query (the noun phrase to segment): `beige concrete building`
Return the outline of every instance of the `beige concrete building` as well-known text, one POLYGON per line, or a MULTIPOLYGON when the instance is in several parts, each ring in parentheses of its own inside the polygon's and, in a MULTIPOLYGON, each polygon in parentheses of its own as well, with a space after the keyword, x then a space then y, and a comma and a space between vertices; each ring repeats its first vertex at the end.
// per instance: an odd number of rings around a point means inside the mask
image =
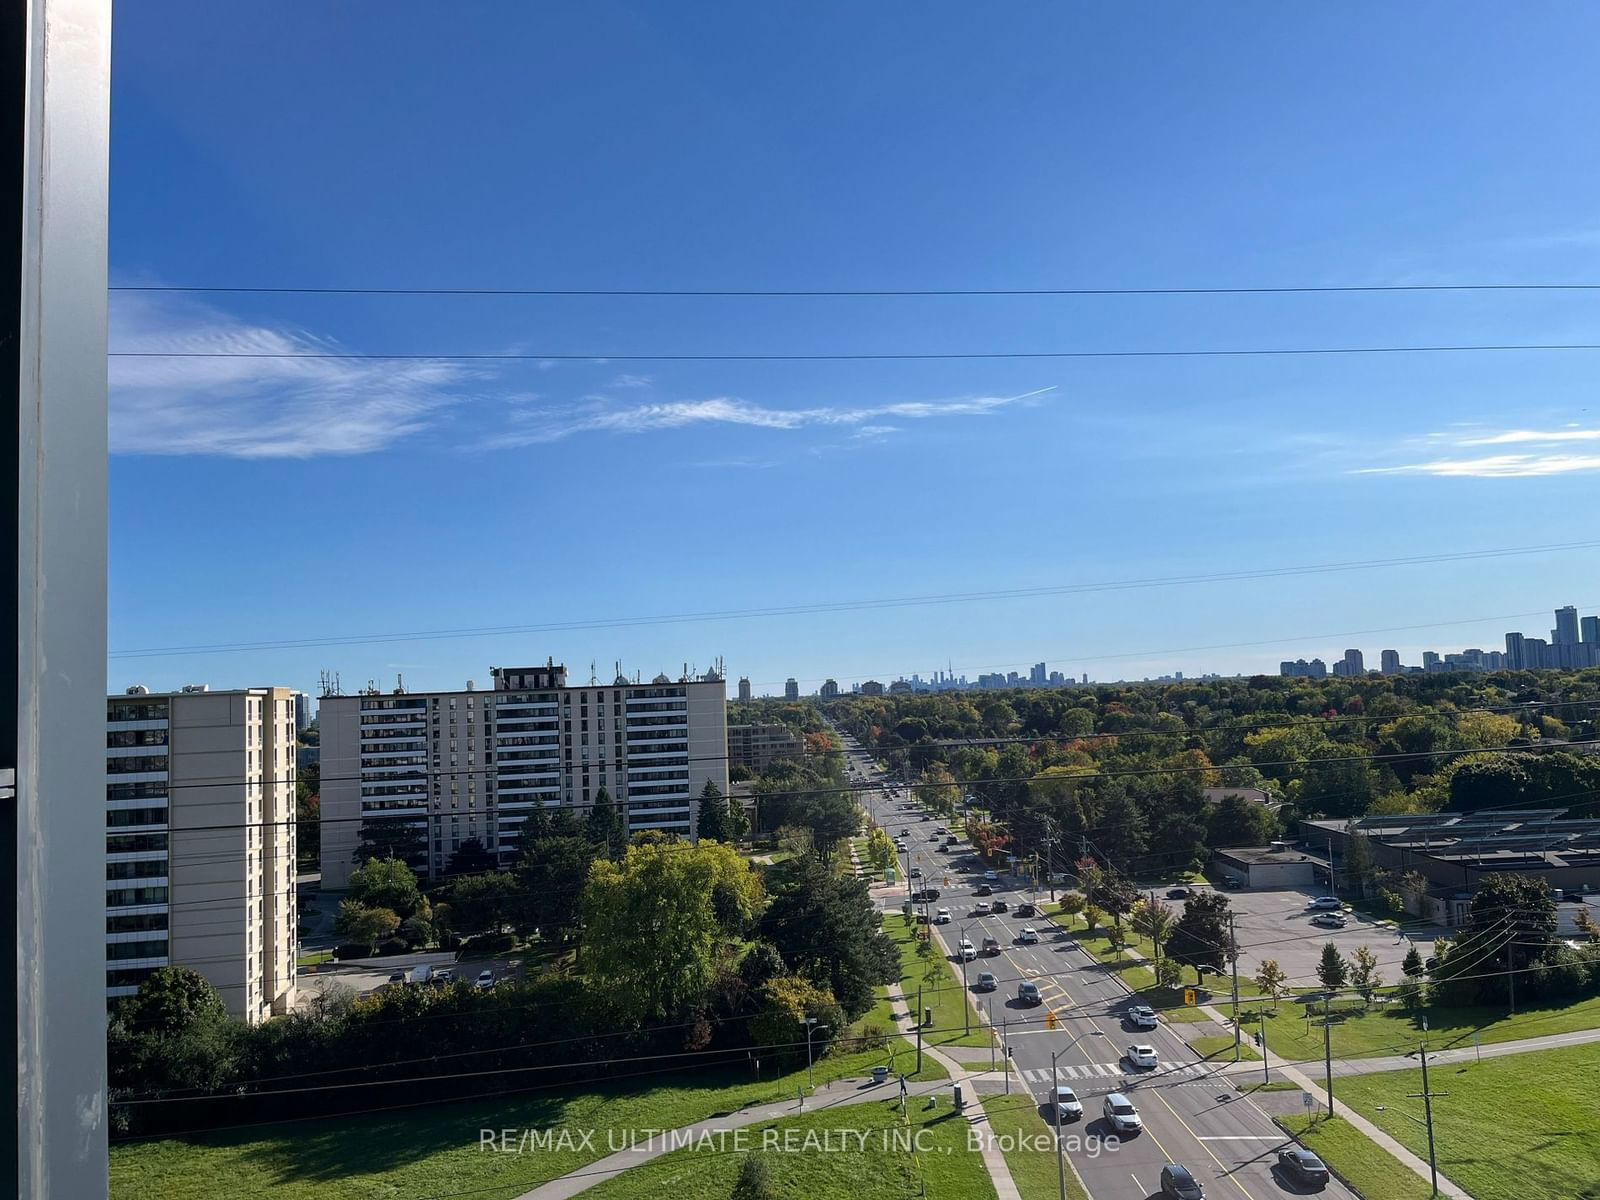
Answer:
POLYGON ((772 763, 780 759, 800 760, 804 753, 804 739, 801 733, 782 723, 735 725, 727 727, 727 750, 730 766, 745 766, 758 773, 765 771, 772 763))
POLYGON ((700 793, 709 780, 727 794, 726 684, 719 674, 638 682, 619 676, 609 685, 568 686, 564 667, 550 662, 541 667, 491 668, 492 688, 479 691, 471 682, 461 691, 328 695, 320 698, 323 887, 347 887, 364 824, 393 820, 416 829, 421 847, 410 862, 424 876, 438 877, 462 843, 476 838, 505 868, 516 861, 522 825, 536 808, 568 806, 585 815, 602 787, 625 814, 630 831, 655 830, 692 838, 700 793))
POLYGON ((288 1011, 295 999, 297 904, 295 886, 295 692, 282 687, 213 692, 200 686, 154 695, 139 687, 108 699, 106 745, 106 986, 109 999, 132 994, 151 971, 166 965, 189 965, 212 981, 232 1015, 251 1022, 288 1011))

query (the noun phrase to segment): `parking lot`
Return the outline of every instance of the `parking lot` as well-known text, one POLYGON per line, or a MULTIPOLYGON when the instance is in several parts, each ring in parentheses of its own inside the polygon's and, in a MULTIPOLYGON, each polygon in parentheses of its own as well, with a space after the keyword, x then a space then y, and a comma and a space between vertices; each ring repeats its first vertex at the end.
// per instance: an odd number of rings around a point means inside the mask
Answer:
POLYGON ((1391 983, 1399 978, 1401 963, 1414 942, 1425 959, 1431 952, 1434 938, 1447 932, 1439 928, 1406 923, 1404 933, 1357 912, 1346 911, 1347 925, 1342 929, 1324 929, 1311 923, 1315 913, 1305 906, 1320 893, 1310 888, 1228 891, 1235 917, 1235 934, 1240 947, 1240 974, 1252 977, 1264 959, 1276 959, 1293 986, 1314 986, 1323 944, 1332 940, 1348 960, 1359 946, 1366 945, 1377 955, 1380 973, 1391 983))

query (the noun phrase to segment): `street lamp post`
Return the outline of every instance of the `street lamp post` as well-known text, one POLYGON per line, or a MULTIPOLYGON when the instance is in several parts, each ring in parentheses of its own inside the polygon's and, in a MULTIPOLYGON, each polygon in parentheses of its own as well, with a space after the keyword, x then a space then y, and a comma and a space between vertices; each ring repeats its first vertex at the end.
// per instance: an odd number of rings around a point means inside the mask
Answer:
POLYGON ((808 1086, 814 1090, 814 1083, 812 1045, 812 1036, 816 1030, 829 1028, 827 1024, 819 1024, 815 1017, 806 1017, 802 1023, 806 1030, 806 1038, 808 1062, 808 1086))
POLYGON ((1050 1101, 1052 1107, 1055 1127, 1055 1144, 1058 1163, 1058 1184, 1059 1200, 1066 1200, 1064 1142, 1060 1131, 1061 1119, 1061 1112, 1057 1098, 1059 1086, 1057 1062, 1060 1056, 1071 1050, 1086 1036, 1105 1036, 1097 1029, 1091 1029, 1077 1036, 1065 1047, 1051 1054, 1052 1087, 1050 1101))
POLYGON ((971 1006, 968 989, 967 958, 965 947, 967 942, 966 925, 960 927, 960 944, 958 944, 958 956, 961 962, 961 970, 963 985, 963 1008, 965 1019, 965 1031, 968 1036, 971 1032, 970 1026, 971 1006))

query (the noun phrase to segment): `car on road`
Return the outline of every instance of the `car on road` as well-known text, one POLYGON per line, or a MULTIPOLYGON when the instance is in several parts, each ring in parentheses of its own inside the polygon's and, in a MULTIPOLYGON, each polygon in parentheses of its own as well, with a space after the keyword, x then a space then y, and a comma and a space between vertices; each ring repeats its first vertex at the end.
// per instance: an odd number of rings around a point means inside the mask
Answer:
POLYGON ((940 898, 941 892, 935 888, 924 888, 912 894, 910 898, 913 903, 923 903, 935 901, 940 898))
POLYGON ((969 940, 963 937, 958 944, 957 950, 960 958, 964 961, 971 961, 975 959, 977 955, 977 951, 975 945, 969 940))
POLYGON ((952 918, 949 908, 945 907, 939 907, 934 918, 934 923, 939 924, 949 924, 952 918))
POLYGON ((1128 1046, 1126 1052, 1126 1059, 1135 1066, 1144 1069, 1153 1069, 1159 1066, 1159 1059, 1155 1048, 1148 1044, 1136 1043, 1128 1046))
POLYGON ((1008 910, 1008 906, 1006 901, 998 899, 992 902, 991 911, 995 914, 1005 914, 1008 910))
POLYGON ((448 985, 454 982, 454 973, 452 968, 442 968, 435 971, 432 978, 432 982, 441 985, 448 985))
POLYGON ((997 988, 997 977, 991 972, 986 971, 979 974, 976 984, 976 990, 980 992, 994 992, 997 988))
POLYGON ((927 814, 922 814, 921 821, 926 822, 931 820, 931 817, 927 814))
POLYGON ((990 904, 986 901, 979 900, 973 907, 973 914, 979 916, 989 915, 990 911, 990 904))
POLYGON ((974 896, 992 896, 993 890, 989 885, 980 885, 974 892, 974 896))
POLYGON ((1122 1093, 1112 1093, 1105 1097, 1103 1104, 1103 1115, 1105 1120, 1116 1134, 1137 1134, 1143 1130, 1142 1119, 1133 1103, 1122 1093))
POLYGON ((1015 910, 1015 915, 1019 917, 1033 917, 1035 914, 1035 907, 1032 903, 1024 902, 1018 904, 1015 910))
POLYGON ((1084 1110, 1081 1102, 1072 1088, 1058 1085, 1054 1090, 1055 1115, 1058 1123, 1066 1121, 1076 1121, 1083 1116, 1084 1110))
POLYGON ((1317 926, 1326 928, 1341 929, 1347 926, 1347 919, 1343 913, 1333 912, 1319 912, 1312 918, 1311 923, 1317 926))
POLYGON ((1158 1029, 1159 1023, 1155 1011, 1151 1007, 1143 1005, 1136 1005, 1128 1010, 1127 1019, 1136 1029, 1158 1029))
POLYGON ((984 954, 991 955, 999 954, 1001 950, 1000 942, 995 937, 985 937, 982 941, 982 950, 984 954))
POLYGON ((1189 1170, 1180 1164, 1170 1163, 1163 1167, 1160 1177, 1161 1196, 1166 1200, 1204 1200, 1204 1193, 1202 1187, 1189 1170))
POLYGON ((922 878, 923 874, 922 870, 918 867, 913 866, 909 873, 909 877, 915 879, 922 878))
POLYGON ((1343 908, 1343 903, 1338 898, 1330 896, 1322 896, 1315 898, 1308 903, 1306 907, 1312 910, 1338 910, 1343 908))
POLYGON ((493 987, 495 980, 493 971, 489 969, 485 969, 478 974, 475 986, 481 990, 487 990, 493 987))
POLYGON ((1169 889, 1166 893, 1167 899, 1185 899, 1191 895, 1190 888, 1183 886, 1179 886, 1169 889))
POLYGON ((948 832, 947 828, 941 825, 936 827, 935 834, 943 835, 948 832))
POLYGON ((1020 1004, 1031 1006, 1042 1004, 1042 998, 1038 986, 1031 981, 1023 981, 1018 985, 1017 994, 1017 999, 1020 1004))
POLYGON ((1330 1177, 1329 1170, 1319 1157, 1308 1149, 1298 1147, 1279 1151, 1276 1162, 1282 1173, 1295 1182, 1316 1187, 1326 1186, 1330 1177))
POLYGON ((999 877, 995 871, 991 870, 986 870, 983 877, 986 882, 994 883, 998 881, 999 877))
POLYGON ((1039 936, 1036 930, 1031 926, 1024 926, 1019 932, 1016 939, 1019 944, 1031 945, 1039 942, 1039 936))

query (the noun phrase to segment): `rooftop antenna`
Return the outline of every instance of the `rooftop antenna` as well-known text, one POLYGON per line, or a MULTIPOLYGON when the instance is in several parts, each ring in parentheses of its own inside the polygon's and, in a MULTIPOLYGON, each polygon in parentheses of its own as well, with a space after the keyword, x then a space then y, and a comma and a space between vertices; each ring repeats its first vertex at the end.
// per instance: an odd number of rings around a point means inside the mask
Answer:
POLYGON ((591 659, 591 671, 589 683, 592 686, 596 685, 598 681, 595 661, 591 659))
POLYGON ((396 685, 394 690, 394 694, 401 695, 405 694, 406 690, 404 686, 403 678, 403 674, 397 672, 396 685))

